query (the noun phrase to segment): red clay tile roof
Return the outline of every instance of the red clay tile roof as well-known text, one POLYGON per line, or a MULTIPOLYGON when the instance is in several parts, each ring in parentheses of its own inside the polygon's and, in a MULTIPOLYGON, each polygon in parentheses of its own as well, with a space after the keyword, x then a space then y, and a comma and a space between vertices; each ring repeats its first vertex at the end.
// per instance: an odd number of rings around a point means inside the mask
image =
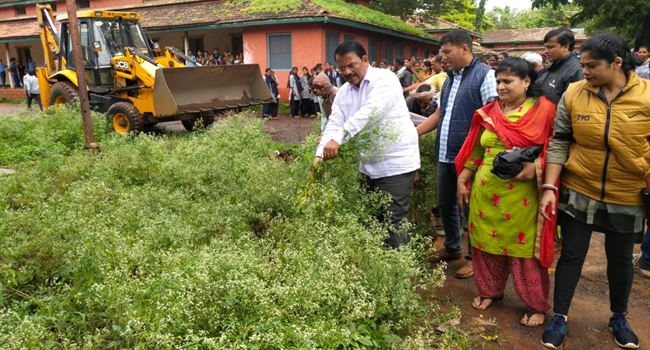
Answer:
POLYGON ((417 17, 412 18, 407 21, 408 23, 417 27, 423 28, 426 32, 439 31, 443 31, 443 32, 455 29, 461 29, 480 37, 481 34, 452 22, 436 17, 429 21, 423 19, 419 16, 415 16, 417 17))
MULTIPOLYGON (((321 17, 325 16, 360 21, 333 13, 328 12, 320 6, 311 1, 303 1, 301 6, 292 10, 278 13, 245 13, 240 9, 227 0, 208 1, 202 0, 160 0, 158 1, 148 1, 142 4, 112 7, 110 9, 120 11, 131 11, 141 13, 141 25, 148 29, 164 29, 176 26, 188 26, 232 23, 263 20, 321 17)), ((18 19, 0 20, 0 39, 14 39, 39 35, 35 17, 27 17, 18 19)), ((377 26, 376 24, 368 23, 368 24, 377 26)))
POLYGON ((475 43, 473 45, 473 53, 477 55, 481 55, 497 54, 497 52, 485 47, 475 43))
MULTIPOLYGON (((505 29, 488 31, 483 34, 482 44, 492 44, 518 42, 542 42, 546 33, 555 28, 549 27, 545 28, 537 28, 515 29, 505 29)), ((576 41, 583 41, 589 38, 584 34, 574 32, 576 41)))
MULTIPOLYGON (((186 0, 182 2, 175 0, 166 0, 116 8, 114 10, 121 10, 139 12, 141 16, 142 25, 149 29, 163 29, 172 26, 189 26, 205 24, 224 24, 253 21, 276 20, 321 17, 340 18, 354 21, 426 38, 431 37, 417 28, 404 24, 404 27, 409 27, 411 31, 392 28, 390 24, 371 23, 348 16, 328 11, 322 6, 313 1, 300 1, 301 5, 288 11, 272 12, 260 12, 252 13, 241 10, 241 6, 235 7, 235 2, 226 0, 209 1, 201 0, 186 0)), ((389 17, 394 18, 388 15, 383 15, 389 17)))
POLYGON ((141 22, 144 27, 150 29, 163 28, 173 26, 211 24, 223 24, 257 20, 276 19, 298 18, 323 16, 328 14, 321 8, 308 1, 304 1, 302 6, 289 12, 281 13, 260 13, 250 14, 244 13, 233 7, 223 0, 221 1, 202 1, 177 3, 177 1, 170 3, 157 3, 152 6, 150 3, 119 8, 120 10, 137 12, 141 14, 141 22))
POLYGON ((38 26, 36 21, 36 17, 22 17, 18 19, 0 20, 0 39, 11 38, 17 39, 38 36, 38 26))

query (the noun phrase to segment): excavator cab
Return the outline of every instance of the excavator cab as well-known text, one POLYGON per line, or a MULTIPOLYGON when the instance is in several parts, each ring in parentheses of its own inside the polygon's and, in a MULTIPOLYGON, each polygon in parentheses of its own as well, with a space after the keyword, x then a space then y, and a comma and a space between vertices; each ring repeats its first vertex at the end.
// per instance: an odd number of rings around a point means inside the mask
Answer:
MULTIPOLYGON (((145 56, 153 57, 151 49, 139 24, 136 20, 126 20, 119 17, 115 19, 99 18, 85 18, 79 19, 79 29, 81 41, 82 56, 84 61, 84 70, 89 91, 103 92, 114 87, 113 57, 125 56, 124 47, 134 47, 145 56)), ((58 70, 67 69, 73 69, 77 71, 72 56, 72 44, 68 28, 69 22, 63 22, 61 28, 60 55, 64 56, 67 67, 58 66, 58 70)))

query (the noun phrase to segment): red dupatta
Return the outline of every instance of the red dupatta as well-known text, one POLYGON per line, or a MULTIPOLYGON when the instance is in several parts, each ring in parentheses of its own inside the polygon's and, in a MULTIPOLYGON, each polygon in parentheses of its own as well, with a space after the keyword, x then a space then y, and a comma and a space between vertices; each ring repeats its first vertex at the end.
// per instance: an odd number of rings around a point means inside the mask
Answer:
MULTIPOLYGON (((482 128, 496 133, 500 141, 504 143, 507 149, 531 147, 537 145, 544 145, 544 149, 535 163, 538 188, 541 197, 541 186, 543 182, 543 175, 546 163, 546 155, 549 141, 552 135, 556 106, 545 97, 541 97, 521 118, 514 122, 509 122, 503 113, 500 100, 494 101, 479 109, 474 113, 470 129, 467 137, 455 160, 456 169, 458 174, 462 171, 477 141, 482 128)), ((539 212, 537 220, 537 231, 535 249, 535 256, 546 269, 552 264, 554 257, 554 244, 556 232, 556 215, 551 215, 549 206, 546 213, 552 220, 546 220, 539 212)))

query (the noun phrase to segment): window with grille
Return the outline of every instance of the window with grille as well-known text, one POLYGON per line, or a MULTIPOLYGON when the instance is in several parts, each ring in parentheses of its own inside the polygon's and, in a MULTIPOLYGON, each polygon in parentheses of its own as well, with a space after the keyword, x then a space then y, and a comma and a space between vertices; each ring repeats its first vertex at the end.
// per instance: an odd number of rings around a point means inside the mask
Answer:
POLYGON ((368 55, 369 61, 377 61, 378 59, 377 49, 377 45, 376 41, 372 40, 369 40, 368 45, 368 55))
POLYGON ((291 34, 287 33, 283 34, 268 34, 267 38, 268 58, 268 67, 273 69, 282 70, 290 70, 292 66, 291 34))
POLYGON ((340 34, 335 32, 327 32, 326 35, 326 60, 333 64, 336 64, 334 53, 339 44, 339 42, 340 34))
POLYGON ((78 8, 82 9, 85 8, 90 8, 90 0, 76 0, 76 2, 78 6, 78 8))

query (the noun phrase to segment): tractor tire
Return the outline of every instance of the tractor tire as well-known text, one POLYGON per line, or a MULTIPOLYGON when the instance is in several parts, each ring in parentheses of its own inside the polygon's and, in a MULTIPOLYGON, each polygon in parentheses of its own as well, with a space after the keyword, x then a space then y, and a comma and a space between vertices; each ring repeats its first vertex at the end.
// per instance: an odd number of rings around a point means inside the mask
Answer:
POLYGON ((212 124, 214 124, 216 117, 213 113, 212 115, 204 116, 202 117, 203 125, 205 128, 209 128, 212 124))
POLYGON ((207 128, 214 124, 215 119, 215 115, 213 114, 208 114, 210 115, 205 115, 201 117, 197 118, 182 120, 181 121, 185 129, 189 132, 193 131, 197 126, 196 124, 200 119, 201 123, 202 124, 200 124, 202 128, 207 128))
POLYGON ((186 120, 181 120, 181 122, 185 129, 189 132, 193 131, 196 120, 197 119, 184 119, 186 120))
POLYGON ((60 81, 53 84, 51 88, 49 99, 49 105, 51 106, 64 105, 73 106, 79 103, 79 97, 77 88, 71 83, 67 81, 60 81))
POLYGON ((111 127, 112 131, 120 135, 127 135, 130 133, 137 133, 143 131, 143 121, 136 107, 132 103, 126 102, 118 102, 110 106, 107 113, 108 121, 111 127))

